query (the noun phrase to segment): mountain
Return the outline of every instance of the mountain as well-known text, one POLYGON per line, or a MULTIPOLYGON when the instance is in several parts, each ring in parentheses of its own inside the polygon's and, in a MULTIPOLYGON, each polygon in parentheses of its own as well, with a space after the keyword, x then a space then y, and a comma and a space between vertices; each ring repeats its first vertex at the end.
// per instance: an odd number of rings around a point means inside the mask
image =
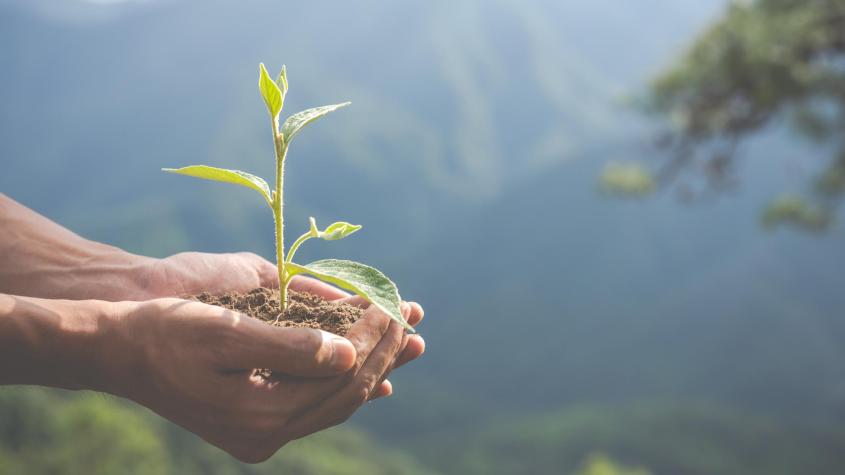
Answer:
MULTIPOLYGON (((428 355, 391 376, 397 396, 370 406, 353 422, 378 436, 379 445, 412 453, 431 466, 487 467, 484 457, 512 446, 524 450, 508 464, 532 458, 531 446, 556 427, 538 428, 536 439, 526 427, 569 426, 570 408, 598 403, 608 417, 645 428, 620 437, 628 452, 596 442, 594 448, 628 465, 663 470, 654 473, 710 473, 684 457, 699 450, 697 438, 678 448, 680 465, 662 465, 627 455, 660 449, 637 445, 636 437, 649 437, 654 419, 708 433, 695 403, 724 407, 714 419, 728 419, 700 449, 718 458, 736 455, 721 439, 765 419, 761 433, 782 440, 801 418, 808 434, 845 416, 845 337, 841 225, 822 237, 762 232, 755 219, 773 193, 789 187, 802 172, 800 157, 820 152, 775 129, 746 147, 739 175, 749 178, 734 194, 686 207, 667 193, 646 201, 620 202, 599 194, 595 184, 604 164, 612 160, 654 161, 653 124, 627 104, 724 8, 724 1, 645 0, 637 3, 536 0, 389 2, 371 0, 330 6, 251 0, 159 1, 1 0, 0 5, 0 62, 5 68, 0 95, 0 190, 85 235, 154 256, 191 249, 210 251, 252 250, 272 256, 270 215, 252 192, 165 175, 158 168, 203 163, 272 176, 272 149, 264 109, 255 85, 259 60, 275 70, 286 62, 291 84, 285 112, 350 99, 354 104, 297 136, 287 163, 287 222, 304 230, 307 216, 364 224, 364 231, 341 243, 319 243, 300 252, 304 260, 332 255, 371 262, 398 281, 404 297, 422 302, 428 316, 420 329, 428 344, 428 355), (644 402, 667 407, 634 418, 625 407, 644 402), (469 455, 437 459, 443 441, 469 455), (666 467, 698 467, 699 472, 666 471, 666 467), (528 434, 521 442, 506 435, 518 431, 528 434)), ((789 463, 801 464, 805 453, 818 454, 821 466, 842 466, 840 460, 812 447, 789 463)), ((568 447, 585 429, 549 441, 550 448, 568 447)), ((590 450, 584 445, 567 463, 574 468, 590 450)), ((754 436, 742 431, 740 453, 754 436)), ((836 434, 823 441, 841 448, 836 434)), ((742 455, 737 471, 754 459, 742 455)))
POLYGON ((707 475, 717 473, 727 475, 787 475, 797 473, 826 473, 844 463, 842 448, 845 443, 845 434, 836 428, 809 427, 804 424, 783 425, 772 420, 704 403, 678 405, 664 402, 660 404, 631 404, 619 406, 581 405, 536 417, 493 422, 459 444, 443 443, 433 445, 431 458, 452 473, 474 474, 551 473, 574 473, 578 465, 593 454, 609 454, 626 465, 657 474, 707 475))
POLYGON ((251 475, 286 473, 309 475, 383 474, 423 475, 435 473, 424 468, 408 454, 379 447, 366 435, 350 429, 336 429, 287 445, 282 455, 260 465, 241 464, 224 452, 209 445, 194 435, 166 423, 150 412, 120 400, 56 391, 48 393, 40 388, 3 388, 0 392, 0 473, 9 474, 129 474, 205 474, 209 473, 251 475))

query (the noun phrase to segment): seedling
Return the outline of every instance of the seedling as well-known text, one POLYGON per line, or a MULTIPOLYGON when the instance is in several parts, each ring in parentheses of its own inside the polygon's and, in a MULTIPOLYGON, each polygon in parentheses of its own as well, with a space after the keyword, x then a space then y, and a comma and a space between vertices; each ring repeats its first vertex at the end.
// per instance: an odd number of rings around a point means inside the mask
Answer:
POLYGON ((246 172, 201 165, 189 166, 177 169, 165 168, 164 171, 244 186, 259 192, 273 213, 275 225, 275 239, 281 309, 282 314, 288 305, 288 287, 293 277, 299 274, 309 274, 317 278, 358 294, 401 324, 411 333, 413 329, 401 316, 399 293, 394 283, 378 270, 369 266, 348 260, 324 259, 305 265, 294 263, 292 259, 301 245, 309 239, 340 240, 359 230, 361 226, 343 222, 335 222, 321 231, 312 216, 309 229, 296 240, 286 255, 284 245, 284 222, 283 209, 284 165, 290 143, 302 128, 321 117, 350 104, 349 102, 308 109, 289 116, 280 126, 279 117, 288 88, 285 66, 273 81, 262 62, 259 68, 259 89, 270 116, 274 143, 276 171, 275 186, 272 191, 264 179, 246 172))

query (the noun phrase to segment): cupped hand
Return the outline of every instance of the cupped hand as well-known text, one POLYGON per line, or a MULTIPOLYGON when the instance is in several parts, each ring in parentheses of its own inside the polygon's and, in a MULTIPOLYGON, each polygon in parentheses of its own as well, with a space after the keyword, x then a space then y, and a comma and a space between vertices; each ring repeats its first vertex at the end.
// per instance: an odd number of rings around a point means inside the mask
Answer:
MULTIPOLYGON (((147 283, 144 287, 145 298, 173 297, 197 294, 203 292, 218 294, 233 291, 245 292, 257 287, 278 287, 277 266, 254 253, 246 252, 217 254, 196 252, 185 252, 152 262, 147 269, 147 283)), ((295 276, 289 285, 292 290, 311 293, 329 300, 341 300, 358 306, 367 307, 366 301, 318 280, 304 276, 295 276)), ((424 340, 418 334, 403 340, 402 351, 394 366, 398 367, 421 356, 425 349, 424 340)), ((402 304, 408 306, 408 321, 414 327, 422 320, 424 313, 422 307, 415 302, 402 304)), ((389 396, 392 392, 392 384, 385 380, 377 389, 373 397, 389 396)))
POLYGON ((165 258, 148 261, 139 272, 139 286, 135 291, 138 295, 124 296, 123 300, 145 300, 164 297, 178 297, 202 293, 219 294, 230 292, 245 292, 258 287, 278 287, 278 276, 275 265, 251 252, 222 253, 182 252, 165 258))
MULTIPOLYGON (((159 299, 135 304, 121 318, 117 337, 112 338, 114 358, 108 371, 111 392, 138 402, 246 462, 262 462, 288 442, 344 421, 367 400, 379 395, 380 386, 408 341, 401 326, 374 307, 368 308, 344 339, 319 330, 274 327, 232 311, 200 303, 176 299, 159 299), (253 368, 271 369, 274 377, 268 380, 255 375, 253 368)), ((405 306, 405 317, 411 316, 411 306, 405 306)))
MULTIPOLYGON (((164 297, 176 297, 197 294, 203 292, 218 294, 234 291, 245 292, 258 287, 278 288, 278 276, 276 266, 259 255, 249 252, 214 254, 216 253, 184 252, 162 259, 151 261, 146 267, 146 278, 142 290, 144 299, 164 297)), ((366 307, 368 303, 359 297, 354 297, 343 291, 321 281, 305 276, 295 276, 289 285, 292 290, 311 293, 329 300, 341 300, 359 306, 366 307)), ((394 363, 394 367, 399 367, 421 356, 425 350, 425 341, 418 335, 403 338, 401 353, 394 363)), ((415 327, 423 318, 423 309, 419 304, 412 302, 403 305, 408 305, 408 322, 415 327)), ((390 381, 384 380, 378 386, 372 396, 373 399, 391 395, 394 390, 390 381)))

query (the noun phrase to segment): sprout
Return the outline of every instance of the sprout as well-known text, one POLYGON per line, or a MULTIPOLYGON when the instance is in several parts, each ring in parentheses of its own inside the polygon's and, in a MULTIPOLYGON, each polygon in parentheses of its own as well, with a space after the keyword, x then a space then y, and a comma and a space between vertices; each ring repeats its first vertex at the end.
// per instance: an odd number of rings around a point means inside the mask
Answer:
POLYGON ((266 181, 259 177, 242 171, 224 169, 203 165, 197 165, 174 169, 165 167, 164 171, 211 180, 236 184, 250 188, 258 192, 272 211, 275 224, 275 237, 280 299, 282 314, 287 307, 288 286, 295 275, 308 274, 358 294, 397 321, 410 332, 415 332, 402 317, 400 307, 401 300, 395 284, 382 273, 374 268, 352 261, 332 259, 320 260, 307 265, 295 264, 292 259, 301 244, 310 239, 340 240, 359 230, 361 226, 343 222, 335 222, 320 232, 314 219, 310 217, 310 229, 296 240, 286 256, 284 245, 283 194, 285 160, 291 141, 305 126, 332 112, 349 105, 349 102, 313 108, 291 115, 280 126, 279 118, 288 88, 285 66, 273 81, 262 62, 259 68, 259 89, 270 116, 274 143, 276 172, 275 185, 272 191, 266 181))

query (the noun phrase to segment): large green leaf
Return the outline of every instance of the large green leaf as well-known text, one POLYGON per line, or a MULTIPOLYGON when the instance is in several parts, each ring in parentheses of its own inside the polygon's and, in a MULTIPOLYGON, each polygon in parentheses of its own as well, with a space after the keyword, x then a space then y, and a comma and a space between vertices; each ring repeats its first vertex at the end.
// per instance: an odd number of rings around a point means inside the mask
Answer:
POLYGON ((267 203, 272 207, 272 200, 269 187, 265 180, 257 176, 241 171, 218 168, 205 165, 195 165, 176 169, 170 168, 162 168, 163 171, 216 181, 236 184, 253 189, 261 193, 267 203))
POLYGON ((323 106, 305 110, 289 116, 285 121, 282 127, 282 132, 285 142, 289 143, 296 134, 306 125, 325 115, 338 109, 352 104, 350 102, 323 106))
POLYGON ((259 89, 261 94, 268 109, 268 111, 273 120, 276 120, 283 107, 284 95, 277 84, 269 75, 263 63, 260 64, 259 89))
POLYGON ((359 295, 384 312, 412 333, 416 332, 402 317, 400 305, 401 301, 396 285, 382 273, 376 269, 366 265, 352 261, 332 259, 324 259, 304 266, 290 262, 286 264, 287 272, 291 275, 306 273, 355 293, 359 295))

